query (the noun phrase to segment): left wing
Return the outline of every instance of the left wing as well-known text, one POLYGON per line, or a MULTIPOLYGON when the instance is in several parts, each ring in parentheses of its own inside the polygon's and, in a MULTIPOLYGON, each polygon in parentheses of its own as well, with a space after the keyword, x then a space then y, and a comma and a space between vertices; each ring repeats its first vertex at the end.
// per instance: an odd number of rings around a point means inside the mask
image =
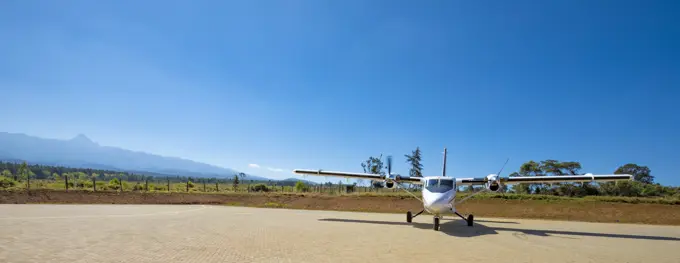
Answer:
MULTIPOLYGON (((628 181, 633 179, 632 175, 623 174, 603 175, 597 175, 587 174, 585 175, 573 175, 551 176, 535 176, 513 177, 499 178, 499 181, 504 184, 534 183, 553 183, 576 182, 597 182, 620 181, 628 181)), ((457 185, 478 185, 485 184, 491 180, 487 177, 483 177, 479 178, 457 178, 457 185)))
MULTIPOLYGON (((356 179, 366 179, 374 181, 382 181, 388 179, 388 177, 381 175, 376 174, 360 173, 343 172, 335 171, 311 170, 299 169, 295 169, 292 173, 299 174, 311 175, 320 176, 331 176, 347 178, 356 179)), ((412 177, 404 177, 396 175, 396 176, 393 175, 392 179, 397 182, 406 182, 414 184, 422 184, 420 178, 412 177)))

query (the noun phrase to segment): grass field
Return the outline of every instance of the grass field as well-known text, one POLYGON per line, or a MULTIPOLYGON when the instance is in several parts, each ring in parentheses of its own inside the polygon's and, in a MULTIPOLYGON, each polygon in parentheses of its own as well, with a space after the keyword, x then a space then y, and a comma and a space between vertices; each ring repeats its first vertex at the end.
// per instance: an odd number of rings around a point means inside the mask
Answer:
MULTIPOLYGON (((44 203, 69 204, 77 203, 84 204, 204 204, 299 209, 397 213, 408 211, 420 211, 423 203, 405 193, 391 192, 339 194, 268 192, 270 193, 226 192, 198 193, 199 192, 133 191, 122 192, 112 191, 71 190, 41 190, 10 190, 0 191, 0 203, 11 204, 44 203)), ((640 223, 647 224, 680 225, 680 206, 677 200, 646 198, 603 197, 570 198, 551 196, 506 194, 483 194, 474 197, 457 207, 459 211, 481 217, 525 218, 599 222, 640 223)))

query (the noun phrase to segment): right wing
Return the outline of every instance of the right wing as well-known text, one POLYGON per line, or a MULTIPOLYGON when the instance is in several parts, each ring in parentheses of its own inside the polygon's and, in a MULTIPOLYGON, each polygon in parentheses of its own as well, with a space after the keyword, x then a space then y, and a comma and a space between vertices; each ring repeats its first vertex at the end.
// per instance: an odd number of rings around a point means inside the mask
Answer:
POLYGON ((587 175, 572 175, 550 176, 542 176, 510 177, 504 178, 503 183, 507 184, 530 183, 554 183, 577 182, 605 182, 622 181, 626 181, 633 180, 633 176, 625 174, 599 175, 585 174, 587 175))
MULTIPOLYGON (((382 181, 386 179, 386 177, 382 175, 375 174, 361 173, 341 172, 337 171, 309 170, 301 169, 295 169, 292 173, 299 174, 311 175, 320 176, 331 176, 347 178, 356 179, 366 179, 374 181, 382 181)), ((406 182, 416 184, 422 183, 420 178, 412 177, 403 177, 399 176, 394 180, 397 182, 406 182)))
MULTIPOLYGON (((624 181, 633 180, 633 176, 626 174, 595 175, 590 174, 583 175, 569 175, 547 176, 523 176, 499 178, 500 183, 506 184, 535 183, 548 183, 546 184, 555 183, 578 182, 601 182, 624 181)), ((457 185, 482 185, 490 181, 487 177, 479 177, 477 178, 457 178, 457 185)))

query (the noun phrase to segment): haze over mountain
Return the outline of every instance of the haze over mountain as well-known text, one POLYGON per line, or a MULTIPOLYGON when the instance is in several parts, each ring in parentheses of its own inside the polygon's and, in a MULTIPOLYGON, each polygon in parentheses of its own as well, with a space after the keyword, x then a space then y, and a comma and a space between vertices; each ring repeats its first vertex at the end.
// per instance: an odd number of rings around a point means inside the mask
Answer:
MULTIPOLYGON (((70 167, 89 168, 139 172, 148 172, 169 175, 176 175, 185 176, 229 178, 240 171, 175 157, 170 157, 106 146, 101 146, 84 135, 80 134, 69 140, 46 139, 19 133, 0 132, 0 160, 20 160, 35 163, 70 167)), ((253 180, 270 180, 267 178, 248 174, 247 178, 253 180)))

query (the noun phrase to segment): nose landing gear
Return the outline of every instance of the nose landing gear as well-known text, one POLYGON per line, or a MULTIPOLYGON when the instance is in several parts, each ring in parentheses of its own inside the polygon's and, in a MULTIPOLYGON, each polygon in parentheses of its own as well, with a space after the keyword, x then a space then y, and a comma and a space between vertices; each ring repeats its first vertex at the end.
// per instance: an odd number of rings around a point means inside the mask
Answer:
MULTIPOLYGON (((457 212, 453 212, 461 218, 466 221, 468 227, 469 226, 473 226, 474 216, 471 214, 467 216, 467 218, 457 212)), ((433 219, 433 230, 438 231, 439 231, 440 227, 440 220, 444 217, 442 216, 434 216, 433 219)), ((412 223, 412 219, 416 217, 424 212, 424 210, 422 210, 414 215, 411 211, 407 211, 406 216, 406 222, 411 223, 412 223)))

